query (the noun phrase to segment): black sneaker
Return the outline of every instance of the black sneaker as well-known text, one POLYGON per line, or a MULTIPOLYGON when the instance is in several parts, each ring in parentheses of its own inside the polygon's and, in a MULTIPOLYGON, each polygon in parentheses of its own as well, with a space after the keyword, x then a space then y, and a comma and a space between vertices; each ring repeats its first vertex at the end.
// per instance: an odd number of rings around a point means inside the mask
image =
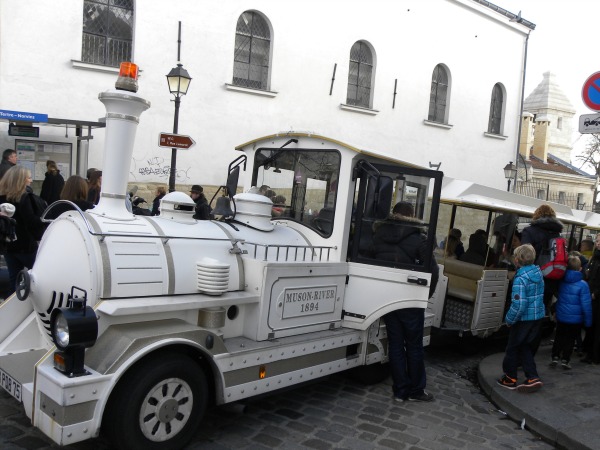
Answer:
POLYGON ((572 369, 572 367, 569 362, 570 361, 565 360, 562 360, 561 363, 561 365, 564 370, 568 370, 572 369))
POLYGON ((434 400, 434 396, 432 394, 428 393, 424 390, 422 394, 414 395, 409 396, 408 399, 409 401, 418 402, 430 402, 434 400))
POLYGON ((551 368, 555 368, 558 364, 559 362, 559 358, 557 357, 552 357, 552 359, 549 365, 551 368))
POLYGON ((540 389, 543 385, 543 384, 539 378, 531 378, 533 379, 528 379, 524 382, 516 387, 519 392, 534 392, 540 389))
POLYGON ((403 397, 398 397, 394 395, 393 398, 395 402, 402 403, 406 401, 408 399, 401 398, 403 397))
POLYGON ((501 378, 497 380, 497 384, 508 389, 509 389, 513 390, 517 388, 517 379, 512 378, 506 375, 506 374, 501 377, 501 378))

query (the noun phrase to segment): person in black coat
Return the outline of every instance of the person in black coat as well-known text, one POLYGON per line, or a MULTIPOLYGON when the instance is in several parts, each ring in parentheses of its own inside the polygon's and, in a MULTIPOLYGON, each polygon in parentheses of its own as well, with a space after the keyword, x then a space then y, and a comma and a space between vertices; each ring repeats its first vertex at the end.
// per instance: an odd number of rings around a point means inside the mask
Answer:
POLYGON ((17 164, 17 154, 15 150, 11 149, 5 149, 2 155, 2 160, 0 164, 0 180, 9 169, 17 164))
POLYGON ((493 265, 495 258, 495 252, 491 249, 487 243, 487 233, 483 229, 479 229, 469 236, 469 247, 458 259, 462 261, 487 267, 493 265))
MULTIPOLYGON (((542 204, 534 211, 531 224, 522 231, 521 244, 530 244, 534 247, 536 254, 536 264, 539 264, 539 258, 543 249, 547 247, 549 239, 559 237, 563 229, 563 225, 556 217, 556 213, 550 205, 542 204)), ((558 291, 560 280, 544 279, 544 304, 548 312, 552 301, 552 297, 556 295, 558 291)))
POLYGON ((211 209, 206 198, 203 193, 203 188, 199 185, 193 185, 190 191, 190 195, 196 204, 195 211, 193 218, 197 220, 210 220, 211 209))
POLYGON ((590 289, 592 300, 592 326, 585 329, 585 338, 582 345, 585 356, 581 362, 600 364, 600 235, 596 235, 593 253, 588 263, 587 269, 585 273, 585 278, 588 283, 590 289))
POLYGON ((160 213, 160 202, 162 199, 166 194, 166 188, 163 186, 159 186, 156 190, 156 196, 153 201, 151 215, 154 216, 158 216, 160 213))
POLYGON ((65 183, 63 178, 58 169, 56 162, 49 159, 46 163, 47 171, 42 186, 40 195, 47 203, 49 205, 60 199, 60 196, 65 183))
MULTIPOLYGON (((418 264, 424 260, 424 246, 425 236, 422 230, 422 224, 416 219, 412 215, 409 210, 408 205, 403 211, 400 203, 394 207, 393 214, 388 218, 382 221, 375 223, 374 227, 373 246, 374 254, 377 259, 396 262, 406 264, 418 264)), ((408 204, 412 211, 412 205, 408 204)))
MULTIPOLYGON (((424 308, 410 307, 391 311, 383 316, 388 336, 388 352, 392 375, 392 388, 395 399, 401 402, 407 400, 428 402, 433 400, 433 395, 425 391, 426 379, 423 344, 424 324, 424 308)), ((375 224, 373 238, 374 254, 377 259, 405 264, 423 266, 426 259, 426 237, 423 231, 424 225, 414 217, 414 208, 409 202, 400 202, 394 206, 391 217, 375 224)), ((434 256, 430 254, 432 277, 430 288, 430 297, 433 293, 437 281, 438 271, 434 256)))
POLYGON ((36 201, 32 192, 27 189, 32 180, 30 171, 21 166, 14 166, 8 170, 0 181, 0 203, 10 202, 15 208, 13 218, 16 222, 16 240, 8 243, 4 257, 8 268, 10 286, 9 290, 11 294, 15 289, 17 274, 26 267, 31 268, 34 263, 38 246, 38 242, 42 237, 45 227, 40 217, 41 212, 36 211, 36 201))

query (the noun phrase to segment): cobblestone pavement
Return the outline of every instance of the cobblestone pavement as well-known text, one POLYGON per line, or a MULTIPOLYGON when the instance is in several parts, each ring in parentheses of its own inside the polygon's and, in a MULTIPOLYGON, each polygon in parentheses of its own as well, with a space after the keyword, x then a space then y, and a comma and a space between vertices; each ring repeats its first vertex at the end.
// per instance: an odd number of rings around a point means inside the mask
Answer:
MULTIPOLYGON (((431 346, 426 351, 428 390, 435 395, 434 403, 395 403, 391 397, 390 378, 376 385, 364 386, 343 375, 336 375, 314 383, 236 405, 211 408, 193 440, 184 450, 213 449, 327 449, 547 449, 554 448, 508 418, 485 398, 475 383, 477 364, 485 355, 503 350, 491 347, 476 356, 463 356, 449 347, 431 346)), ((9 450, 58 448, 51 441, 31 426, 20 405, 2 390, 0 394, 0 449, 9 450)), ((66 447, 72 450, 108 450, 111 446, 102 439, 96 439, 66 447)))

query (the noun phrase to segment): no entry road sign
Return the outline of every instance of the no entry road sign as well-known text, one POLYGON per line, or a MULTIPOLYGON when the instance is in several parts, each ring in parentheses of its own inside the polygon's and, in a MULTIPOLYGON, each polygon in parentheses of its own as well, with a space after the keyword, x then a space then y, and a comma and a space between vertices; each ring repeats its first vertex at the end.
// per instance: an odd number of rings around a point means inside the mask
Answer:
POLYGON ((589 77, 586 81, 583 86, 582 94, 582 98, 587 107, 595 111, 600 111, 600 72, 596 72, 589 77))
POLYGON ((195 141, 189 136, 185 135, 174 134, 164 133, 159 133, 159 146, 162 147, 184 149, 188 149, 194 145, 195 145, 195 141))

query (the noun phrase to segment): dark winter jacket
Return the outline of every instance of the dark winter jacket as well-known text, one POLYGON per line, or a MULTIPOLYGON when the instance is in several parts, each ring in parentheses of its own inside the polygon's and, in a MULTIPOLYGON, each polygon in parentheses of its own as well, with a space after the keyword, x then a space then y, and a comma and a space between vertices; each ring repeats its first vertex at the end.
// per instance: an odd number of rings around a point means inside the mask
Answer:
POLYGON ((11 167, 15 166, 15 164, 3 159, 0 163, 0 180, 4 175, 11 167))
POLYGON ((543 298, 544 292, 544 281, 540 268, 536 265, 531 264, 518 269, 514 278, 511 295, 511 305, 505 317, 505 321, 509 326, 519 321, 530 321, 539 320, 543 318, 545 314, 545 310, 543 298))
POLYGON ((160 202, 162 199, 166 194, 162 194, 160 195, 155 197, 153 201, 151 215, 154 216, 158 216, 160 213, 160 202))
MULTIPOLYGON (((19 202, 9 202, 15 206, 15 211, 13 218, 16 222, 16 233, 17 239, 7 244, 7 253, 26 253, 35 252, 38 246, 37 241, 41 240, 45 228, 45 224, 41 220, 39 216, 35 213, 34 206, 34 200, 30 197, 34 195, 26 191, 22 196, 19 202)), ((6 195, 0 195, 0 203, 7 202, 6 195)))
POLYGON ((588 263, 586 273, 586 279, 589 285, 590 290, 594 297, 594 302, 600 300, 600 250, 594 249, 593 254, 588 263))
MULTIPOLYGON (((389 218, 379 222, 374 225, 373 248, 375 258, 381 260, 407 264, 424 266, 427 255, 426 235, 423 231, 423 224, 415 218, 394 215, 389 218)), ((434 257, 431 255, 429 271, 423 266, 423 271, 431 273, 431 280, 430 284, 429 297, 433 296, 439 277, 439 269, 434 257)))
POLYGON ((558 237, 563 228, 563 224, 558 219, 551 217, 542 217, 531 222, 530 225, 523 230, 521 240, 521 244, 530 244, 534 247, 536 254, 536 263, 544 247, 546 247, 549 239, 554 237, 558 237))
POLYGON ((210 218, 211 209, 206 198, 203 193, 198 198, 195 202, 196 203, 195 212, 193 218, 197 220, 209 220, 210 218))
POLYGON ((99 201, 101 192, 100 189, 93 188, 89 188, 88 194, 87 201, 95 205, 97 205, 99 201))
POLYGON ((397 219, 393 218, 386 219, 375 224, 374 229, 373 244, 374 254, 377 259, 407 264, 421 264, 425 257, 425 242, 426 238, 418 222, 409 218, 402 217, 397 219))
POLYGON ((40 197, 44 199, 47 203, 49 205, 56 201, 60 199, 60 197, 64 184, 64 178, 60 175, 60 171, 55 172, 57 173, 48 172, 45 174, 45 178, 43 182, 41 190, 40 197))
POLYGON ((590 290, 588 284, 583 279, 583 275, 580 271, 567 270, 560 284, 556 306, 556 320, 561 323, 576 324, 584 323, 586 327, 592 326, 592 311, 590 290))

